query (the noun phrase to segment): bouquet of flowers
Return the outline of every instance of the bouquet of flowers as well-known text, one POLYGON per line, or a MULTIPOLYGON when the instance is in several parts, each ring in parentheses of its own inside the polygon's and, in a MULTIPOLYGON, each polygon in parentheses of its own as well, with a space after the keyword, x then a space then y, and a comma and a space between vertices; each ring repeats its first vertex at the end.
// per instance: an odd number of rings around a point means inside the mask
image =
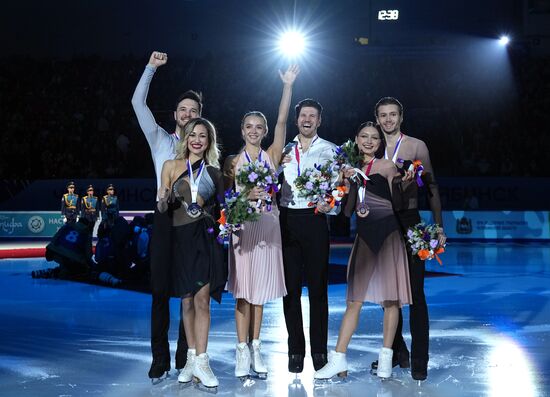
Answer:
POLYGON ((422 222, 408 229, 407 234, 408 242, 410 245, 413 254, 418 256, 421 260, 430 260, 435 257, 439 264, 442 264, 441 260, 438 255, 444 252, 445 245, 440 245, 438 239, 439 225, 435 224, 426 225, 426 224, 422 222))
MULTIPOLYGON (((244 165, 240 168, 236 176, 236 182, 244 187, 244 192, 247 193, 255 187, 263 187, 269 196, 266 202, 267 211, 271 210, 272 197, 278 190, 277 184, 278 176, 274 170, 270 168, 268 163, 266 161, 256 160, 244 165)), ((261 206, 262 200, 258 200, 256 205, 257 209, 261 206)))
POLYGON ((352 141, 348 139, 345 143, 335 149, 334 161, 338 166, 340 168, 345 165, 354 168, 359 168, 361 164, 362 158, 359 152, 357 145, 352 141))
MULTIPOLYGON (((339 205, 344 195, 345 188, 341 187, 336 187, 333 182, 337 177, 337 170, 338 168, 331 159, 324 164, 320 165, 315 164, 313 169, 309 168, 304 169, 301 174, 295 179, 294 183, 299 197, 305 198, 309 200, 308 206, 313 207, 322 199, 333 207, 339 205)), ((317 209, 314 211, 317 213, 317 209)))
POLYGON ((217 238, 220 243, 227 241, 232 233, 240 229, 243 223, 249 221, 257 221, 260 215, 251 205, 246 195, 234 191, 230 189, 224 193, 225 201, 221 210, 220 217, 217 221, 219 224, 220 231, 217 238))

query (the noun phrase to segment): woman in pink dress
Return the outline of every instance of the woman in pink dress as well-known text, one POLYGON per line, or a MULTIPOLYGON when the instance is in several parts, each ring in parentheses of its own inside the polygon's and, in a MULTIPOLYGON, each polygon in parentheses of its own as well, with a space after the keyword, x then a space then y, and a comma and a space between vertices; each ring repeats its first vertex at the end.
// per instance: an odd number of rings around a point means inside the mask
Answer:
MULTIPOLYGON (((352 336, 357 326, 362 304, 366 301, 379 304, 384 308, 383 331, 383 346, 380 350, 377 375, 382 378, 390 378, 392 370, 392 345, 398 321, 399 308, 412 302, 407 256, 404 239, 392 206, 392 182, 407 184, 412 181, 412 172, 408 171, 402 179, 394 163, 383 158, 385 146, 384 136, 380 129, 369 121, 360 126, 355 138, 359 151, 363 155, 361 173, 357 173, 359 183, 351 183, 347 202, 344 209, 348 218, 354 211, 357 216, 357 234, 348 263, 346 309, 341 325, 335 350, 330 352, 328 363, 315 373, 315 379, 328 379, 337 375, 343 377, 347 375, 346 351, 352 336)), ((343 174, 348 177, 356 173, 348 168, 343 174)))
MULTIPOLYGON (((236 359, 235 376, 241 378, 249 375, 250 368, 263 379, 267 376, 267 371, 260 354, 260 332, 264 303, 286 295, 284 276, 279 218, 279 211, 274 199, 270 205, 265 201, 270 198, 265 188, 257 186, 244 192, 255 205, 258 201, 261 215, 258 221, 245 223, 240 230, 232 235, 229 252, 229 274, 227 288, 233 295, 236 300, 235 316, 238 340, 236 351, 236 359)), ((273 142, 267 150, 263 151, 260 144, 268 132, 267 121, 263 113, 255 111, 244 114, 241 125, 241 131, 245 146, 239 154, 227 158, 224 165, 225 187, 229 188, 235 186, 236 191, 244 191, 244 187, 235 182, 235 177, 243 165, 256 161, 261 162, 276 171, 279 165, 286 136, 286 126, 294 81, 299 72, 298 65, 289 66, 285 73, 279 72, 283 85, 283 90, 273 142)))

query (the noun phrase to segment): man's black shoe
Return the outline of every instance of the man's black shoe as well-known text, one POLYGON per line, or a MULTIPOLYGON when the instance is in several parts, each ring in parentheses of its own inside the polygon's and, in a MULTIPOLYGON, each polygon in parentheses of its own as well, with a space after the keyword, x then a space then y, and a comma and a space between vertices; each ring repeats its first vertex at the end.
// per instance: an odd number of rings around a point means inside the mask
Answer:
POLYGON ((313 354, 312 355, 312 359, 314 368, 316 371, 319 370, 327 364, 327 354, 325 353, 315 353, 313 354))
MULTIPOLYGON (((398 366, 401 368, 409 368, 410 366, 409 351, 405 348, 406 349, 395 352, 394 350, 394 353, 392 357, 392 365, 394 368, 398 366)), ((371 370, 376 371, 378 366, 378 360, 371 362, 371 370)))
POLYGON ((170 371, 170 360, 165 358, 154 358, 152 363, 148 374, 149 378, 154 379, 158 379, 162 377, 166 372, 170 371))
POLYGON ((304 355, 302 354, 289 354, 288 370, 292 373, 300 373, 303 371, 304 355))
POLYGON ((422 381, 426 380, 427 376, 427 362, 426 360, 418 359, 412 359, 411 374, 413 379, 418 381, 422 381))

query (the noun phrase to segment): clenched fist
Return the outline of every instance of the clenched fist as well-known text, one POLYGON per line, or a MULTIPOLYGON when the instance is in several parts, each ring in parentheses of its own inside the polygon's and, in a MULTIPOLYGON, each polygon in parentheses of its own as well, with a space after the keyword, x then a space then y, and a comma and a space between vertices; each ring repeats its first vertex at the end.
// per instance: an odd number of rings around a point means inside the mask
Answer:
POLYGON ((168 57, 166 53, 154 51, 151 55, 148 64, 154 67, 158 67, 166 64, 168 59, 168 57))

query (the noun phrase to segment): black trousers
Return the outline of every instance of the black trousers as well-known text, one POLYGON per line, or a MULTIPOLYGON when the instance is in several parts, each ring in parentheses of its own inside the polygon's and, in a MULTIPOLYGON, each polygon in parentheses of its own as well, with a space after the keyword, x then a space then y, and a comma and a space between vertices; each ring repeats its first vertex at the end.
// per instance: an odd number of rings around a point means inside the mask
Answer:
MULTIPOLYGON (((164 360, 170 361, 170 352, 168 338, 168 334, 170 323, 170 316, 169 303, 172 289, 171 280, 171 239, 172 221, 170 216, 166 213, 161 213, 155 209, 151 242, 151 282, 152 294, 151 317, 151 347, 153 359, 164 360)), ((180 308, 180 316, 178 342, 176 354, 176 368, 183 368, 186 361, 188 347, 180 308)))
MULTIPOLYGON (((153 358, 162 361, 170 361, 170 351, 169 347, 168 334, 170 323, 170 315, 169 304, 170 296, 156 293, 152 293, 151 320, 151 347, 153 358)), ((184 367, 187 357, 187 351, 188 347, 182 317, 180 313, 179 331, 176 355, 176 368, 180 369, 184 367)), ((181 306, 180 311, 181 314, 181 306)))
POLYGON ((328 299, 327 295, 328 279, 329 235, 326 215, 322 214, 315 215, 312 209, 294 210, 280 207, 280 220, 282 237, 284 269, 287 294, 283 299, 284 314, 288 335, 288 354, 305 354, 305 340, 303 327, 301 301, 302 284, 304 276, 308 290, 310 310, 310 339, 311 353, 327 353, 328 321, 328 299))
MULTIPOLYGON (((407 245, 407 253, 409 264, 409 269, 411 288, 413 303, 409 306, 410 314, 410 329, 412 341, 411 346, 411 358, 428 361, 429 339, 429 319, 427 303, 424 291, 425 261, 420 260, 418 256, 414 256, 407 245)), ((403 232, 404 234, 408 228, 415 225, 422 220, 417 209, 412 210, 400 211, 396 213, 403 232)), ((402 334, 403 320, 401 309, 399 311, 399 321, 393 345, 392 347, 394 351, 400 350, 405 344, 402 334)))

